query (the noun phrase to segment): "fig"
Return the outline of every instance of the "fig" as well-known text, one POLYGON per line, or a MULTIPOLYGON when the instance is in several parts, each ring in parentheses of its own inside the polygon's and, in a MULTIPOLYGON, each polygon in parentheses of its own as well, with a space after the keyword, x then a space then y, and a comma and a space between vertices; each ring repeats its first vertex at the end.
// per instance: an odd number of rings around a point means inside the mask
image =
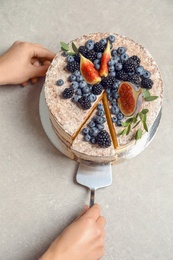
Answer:
POLYGON ((142 89, 140 88, 139 90, 132 84, 128 82, 122 82, 119 87, 118 92, 119 96, 118 101, 118 105, 123 115, 127 117, 131 116, 135 114, 139 111, 142 104, 142 89))
POLYGON ((108 67, 108 62, 111 58, 111 56, 110 43, 108 39, 107 45, 102 56, 101 61, 100 75, 101 77, 105 77, 107 76, 109 72, 108 67))
POLYGON ((99 71, 95 69, 94 65, 90 60, 86 58, 82 55, 80 53, 80 70, 81 74, 86 82, 89 84, 93 85, 99 83, 101 80, 101 78, 99 74, 99 71))

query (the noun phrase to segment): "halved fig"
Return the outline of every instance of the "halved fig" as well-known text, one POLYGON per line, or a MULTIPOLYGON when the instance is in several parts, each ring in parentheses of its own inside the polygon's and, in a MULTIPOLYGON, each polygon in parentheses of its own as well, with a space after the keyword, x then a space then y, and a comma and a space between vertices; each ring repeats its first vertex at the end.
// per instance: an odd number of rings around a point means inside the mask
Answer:
POLYGON ((101 61, 100 75, 101 77, 105 77, 107 76, 109 72, 108 67, 108 62, 111 58, 111 56, 110 43, 108 39, 107 45, 102 56, 101 61))
POLYGON ((123 115, 127 117, 131 116, 137 113, 140 109, 142 102, 142 89, 136 89, 134 85, 128 82, 122 82, 119 87, 118 92, 119 96, 118 101, 118 105, 123 115))
POLYGON ((95 69, 94 65, 91 61, 80 54, 80 70, 81 74, 86 82, 89 84, 93 85, 99 83, 101 80, 101 78, 99 74, 99 71, 95 69))

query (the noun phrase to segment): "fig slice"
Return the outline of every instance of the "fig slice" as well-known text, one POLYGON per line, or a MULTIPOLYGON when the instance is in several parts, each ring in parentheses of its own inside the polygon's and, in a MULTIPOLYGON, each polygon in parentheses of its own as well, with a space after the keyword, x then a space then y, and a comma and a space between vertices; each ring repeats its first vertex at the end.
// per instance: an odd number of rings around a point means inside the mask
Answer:
POLYGON ((101 77, 105 77, 107 76, 109 72, 108 67, 108 62, 111 58, 111 56, 110 43, 108 39, 107 45, 102 56, 101 61, 100 75, 101 77))
POLYGON ((138 89, 132 84, 128 82, 122 82, 119 87, 118 92, 119 96, 118 101, 118 105, 123 115, 127 117, 131 116, 138 113, 142 104, 142 88, 138 89))
POLYGON ((93 85, 99 83, 101 80, 101 78, 99 74, 99 71, 95 69, 94 65, 90 60, 86 58, 82 55, 80 53, 80 70, 81 74, 86 82, 89 84, 93 85))

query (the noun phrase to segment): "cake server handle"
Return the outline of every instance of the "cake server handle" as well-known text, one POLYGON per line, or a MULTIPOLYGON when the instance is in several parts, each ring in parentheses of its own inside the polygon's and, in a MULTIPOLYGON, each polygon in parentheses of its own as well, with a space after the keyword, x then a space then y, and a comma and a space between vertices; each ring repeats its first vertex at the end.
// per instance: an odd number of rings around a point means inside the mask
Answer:
POLYGON ((91 208, 94 204, 95 196, 95 189, 91 189, 90 198, 90 206, 91 208))

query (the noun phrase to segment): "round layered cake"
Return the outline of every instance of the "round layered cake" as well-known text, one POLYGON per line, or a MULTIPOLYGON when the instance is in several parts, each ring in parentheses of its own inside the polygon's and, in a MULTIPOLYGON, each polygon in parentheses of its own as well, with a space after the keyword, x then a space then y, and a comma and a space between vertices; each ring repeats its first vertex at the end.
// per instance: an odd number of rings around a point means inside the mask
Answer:
POLYGON ((163 99, 163 84, 160 72, 156 63, 149 52, 139 44, 128 38, 114 33, 93 33, 74 40, 68 44, 61 42, 61 49, 52 62, 47 72, 44 87, 45 99, 49 114, 50 121, 54 132, 56 133, 58 139, 70 158, 79 161, 83 160, 102 164, 112 162, 132 157, 144 149, 156 132, 160 117, 163 99))

